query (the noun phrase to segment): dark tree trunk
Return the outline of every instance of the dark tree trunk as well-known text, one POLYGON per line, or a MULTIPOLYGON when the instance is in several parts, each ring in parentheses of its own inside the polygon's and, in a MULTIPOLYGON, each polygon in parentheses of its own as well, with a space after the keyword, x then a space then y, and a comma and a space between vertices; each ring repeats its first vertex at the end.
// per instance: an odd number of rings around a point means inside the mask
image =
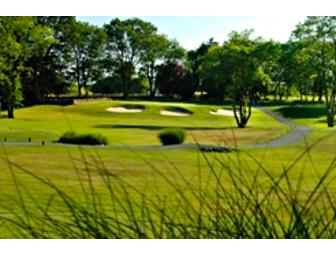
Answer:
POLYGON ((81 88, 82 88, 79 75, 78 75, 77 79, 78 89, 78 97, 81 97, 81 88))
POLYGON ((279 101, 282 102, 283 98, 283 93, 280 93, 279 96, 279 101))
POLYGON ((336 86, 336 84, 335 83, 334 87, 331 92, 331 97, 329 103, 327 107, 327 123, 328 127, 334 127, 334 123, 335 109, 336 86))
POLYGON ((277 86, 274 91, 274 103, 277 103, 277 86))
POLYGON ((128 77, 124 77, 123 81, 124 89, 123 98, 126 99, 128 98, 129 94, 129 82, 130 84, 128 77))
POLYGON ((148 68, 148 78, 150 90, 150 98, 154 98, 155 97, 156 87, 154 84, 154 62, 152 62, 148 68))
POLYGON ((243 100, 245 99, 240 99, 239 102, 239 110, 237 114, 237 110, 235 102, 233 105, 234 116, 238 127, 241 128, 245 128, 249 119, 251 115, 251 103, 249 99, 243 100))
POLYGON ((322 86, 319 86, 318 95, 318 102, 321 103, 322 103, 323 91, 322 86))
POLYGON ((334 127, 334 113, 328 112, 327 117, 327 123, 328 127, 334 127))
POLYGON ((8 111, 8 118, 13 119, 14 117, 14 106, 13 105, 9 103, 7 107, 8 108, 7 113, 8 111))
POLYGON ((303 93, 301 89, 300 90, 299 94, 300 92, 300 102, 303 102, 303 93))

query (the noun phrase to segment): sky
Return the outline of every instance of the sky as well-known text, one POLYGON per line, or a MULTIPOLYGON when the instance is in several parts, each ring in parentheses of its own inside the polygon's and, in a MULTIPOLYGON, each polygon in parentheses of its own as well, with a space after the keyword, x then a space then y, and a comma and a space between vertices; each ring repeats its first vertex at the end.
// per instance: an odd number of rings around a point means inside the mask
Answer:
MULTIPOLYGON (((215 41, 221 43, 227 39, 229 33, 234 30, 237 31, 242 31, 245 29, 254 29, 253 37, 261 36, 266 39, 273 39, 282 42, 287 41, 298 23, 305 20, 305 15, 298 15, 296 16, 207 16, 136 16, 142 19, 150 22, 156 26, 159 32, 165 34, 171 39, 177 39, 180 44, 188 50, 195 49, 202 43, 213 37, 215 41)), ((100 26, 111 21, 116 16, 77 16, 78 20, 88 22, 100 26)), ((121 16, 120 19, 130 18, 130 16, 121 16)))

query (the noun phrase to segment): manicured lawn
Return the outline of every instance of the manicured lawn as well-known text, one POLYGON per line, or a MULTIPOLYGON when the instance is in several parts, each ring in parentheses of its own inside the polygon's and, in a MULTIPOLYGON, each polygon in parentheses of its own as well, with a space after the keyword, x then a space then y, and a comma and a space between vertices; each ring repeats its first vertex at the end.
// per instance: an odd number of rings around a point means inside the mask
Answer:
MULTIPOLYGON (((111 144, 140 145, 145 145, 160 144, 157 136, 160 130, 166 127, 181 127, 187 130, 187 135, 185 143, 194 143, 196 139, 199 143, 208 144, 227 144, 232 145, 238 142, 238 145, 251 144, 268 140, 279 136, 287 132, 287 127, 279 123, 257 110, 253 110, 253 115, 247 129, 237 129, 233 116, 218 116, 209 114, 209 111, 223 107, 218 105, 204 105, 181 103, 166 103, 142 101, 92 101, 63 107, 61 106, 36 106, 16 110, 15 115, 15 119, 11 120, 6 118, 0 119, 0 141, 6 137, 8 141, 27 141, 29 136, 34 141, 40 141, 44 140, 48 142, 55 141, 65 132, 71 130, 81 133, 100 133, 106 136, 111 144), (105 111, 109 107, 123 105, 125 104, 130 105, 132 104, 145 106, 145 110, 140 113, 113 113, 105 111), (170 106, 175 106, 184 108, 193 112, 192 116, 184 117, 164 116, 160 115, 160 110, 170 106)), ((229 110, 231 106, 226 106, 229 110)))
POLYGON ((301 105, 300 104, 296 105, 289 105, 273 106, 269 108, 281 114, 285 117, 290 119, 296 123, 302 125, 318 128, 327 128, 326 115, 326 108, 325 104, 305 104, 301 105))

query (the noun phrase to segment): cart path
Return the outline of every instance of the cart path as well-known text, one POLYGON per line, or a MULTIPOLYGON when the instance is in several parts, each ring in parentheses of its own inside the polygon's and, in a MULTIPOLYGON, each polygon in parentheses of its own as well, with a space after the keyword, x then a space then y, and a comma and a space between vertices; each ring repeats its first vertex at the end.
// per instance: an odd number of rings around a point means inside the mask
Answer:
POLYGON ((271 148, 283 146, 293 144, 303 139, 308 135, 311 133, 312 129, 313 128, 309 127, 298 125, 288 119, 277 113, 268 109, 265 107, 255 107, 259 110, 268 115, 272 117, 281 123, 285 124, 286 125, 290 128, 290 131, 285 135, 274 140, 269 141, 264 143, 257 144, 246 146, 249 148, 271 148))

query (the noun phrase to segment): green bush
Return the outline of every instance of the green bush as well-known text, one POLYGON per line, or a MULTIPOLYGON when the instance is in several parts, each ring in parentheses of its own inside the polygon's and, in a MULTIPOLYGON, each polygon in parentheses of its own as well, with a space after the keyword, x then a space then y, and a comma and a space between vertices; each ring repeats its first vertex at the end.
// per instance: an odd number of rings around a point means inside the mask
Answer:
POLYGON ((169 129, 164 129, 159 135, 159 139, 160 139, 162 144, 165 145, 181 144, 184 142, 185 138, 185 132, 183 129, 177 128, 167 128, 169 129))
POLYGON ((62 143, 76 144, 87 145, 107 145, 108 143, 107 138, 103 136, 100 134, 78 134, 74 132, 66 132, 61 136, 57 142, 62 143))

